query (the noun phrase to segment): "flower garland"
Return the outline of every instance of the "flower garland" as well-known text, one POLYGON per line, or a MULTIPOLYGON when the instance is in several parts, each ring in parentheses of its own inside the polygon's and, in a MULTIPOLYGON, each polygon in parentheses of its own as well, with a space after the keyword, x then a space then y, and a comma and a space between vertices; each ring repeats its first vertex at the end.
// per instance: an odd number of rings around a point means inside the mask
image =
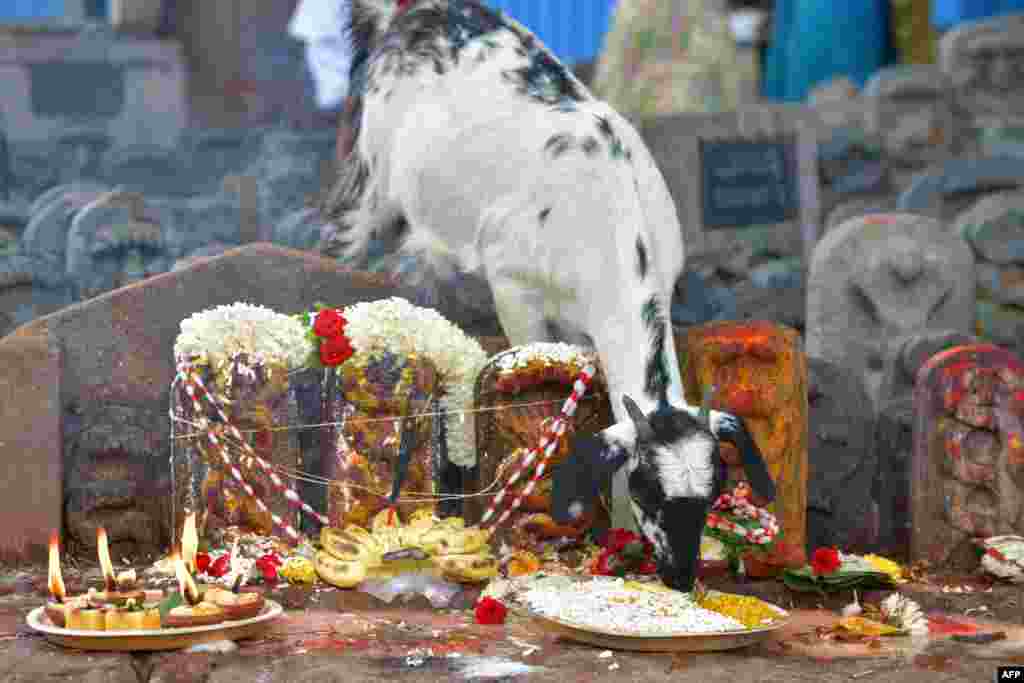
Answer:
POLYGON ((177 362, 195 365, 209 365, 218 373, 228 367, 239 354, 247 354, 253 364, 273 365, 281 364, 290 370, 302 367, 308 355, 306 330, 299 321, 261 306, 240 302, 209 309, 194 314, 180 323, 180 332, 175 341, 174 354, 177 362))
POLYGON ((775 516, 765 509, 754 506, 749 500, 750 490, 748 485, 741 482, 732 493, 722 493, 712 506, 714 511, 708 514, 706 525, 712 531, 711 535, 726 543, 735 545, 737 541, 765 547, 773 543, 781 530, 775 516))
POLYGON ((462 467, 472 467, 476 462, 475 433, 473 417, 474 389, 477 376, 488 360, 481 345, 435 310, 415 306, 405 299, 394 297, 371 302, 359 302, 342 310, 321 308, 317 313, 305 313, 299 318, 320 340, 317 350, 322 364, 326 353, 329 360, 334 360, 333 352, 347 359, 345 344, 337 338, 343 337, 354 353, 355 362, 362 363, 384 352, 402 356, 423 356, 432 362, 446 390, 441 398, 442 405, 450 412, 459 414, 459 419, 450 421, 447 426, 450 462, 462 467), (317 328, 329 334, 321 335, 316 332, 317 328), (342 326, 338 332, 338 316, 342 326))
POLYGON ((654 546, 635 532, 619 528, 607 531, 600 551, 590 564, 590 570, 593 575, 616 576, 621 577, 627 574, 657 574, 657 566, 653 558, 654 546))
POLYGON ((495 362, 497 368, 496 389, 503 393, 516 393, 548 381, 558 381, 562 383, 571 383, 585 367, 595 362, 578 347, 563 343, 537 342, 512 348, 499 356, 495 362))

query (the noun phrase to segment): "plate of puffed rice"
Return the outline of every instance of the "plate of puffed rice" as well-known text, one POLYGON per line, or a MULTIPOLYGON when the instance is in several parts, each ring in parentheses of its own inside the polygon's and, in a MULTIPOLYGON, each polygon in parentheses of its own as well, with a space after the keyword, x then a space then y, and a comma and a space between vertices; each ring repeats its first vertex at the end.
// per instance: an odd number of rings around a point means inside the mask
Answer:
POLYGON ((536 575, 532 581, 520 581, 507 596, 542 629, 567 639, 611 649, 643 651, 705 651, 728 650, 747 646, 763 640, 786 623, 788 612, 754 597, 700 590, 690 593, 682 593, 668 588, 659 582, 642 582, 607 576, 577 577, 536 575))

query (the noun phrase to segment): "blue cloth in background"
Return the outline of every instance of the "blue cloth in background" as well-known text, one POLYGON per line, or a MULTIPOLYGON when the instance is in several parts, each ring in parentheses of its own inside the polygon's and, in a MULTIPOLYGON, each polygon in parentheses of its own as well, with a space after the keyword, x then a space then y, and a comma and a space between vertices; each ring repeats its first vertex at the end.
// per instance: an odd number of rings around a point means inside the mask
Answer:
POLYGON ((1024 0, 932 0, 931 19, 933 26, 940 31, 945 31, 955 27, 959 23, 984 19, 1008 13, 1024 11, 1024 0))
POLYGON ((837 77, 846 76, 861 88, 876 70, 891 63, 896 55, 889 28, 890 0, 776 0, 771 39, 766 52, 763 86, 763 93, 766 98, 779 101, 797 102, 804 100, 812 89, 837 77))

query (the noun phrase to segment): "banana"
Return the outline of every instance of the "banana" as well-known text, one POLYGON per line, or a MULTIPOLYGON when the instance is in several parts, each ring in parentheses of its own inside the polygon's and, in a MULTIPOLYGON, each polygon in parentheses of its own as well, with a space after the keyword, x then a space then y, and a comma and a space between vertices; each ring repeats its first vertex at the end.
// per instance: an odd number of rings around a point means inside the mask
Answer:
POLYGON ((435 558, 435 562, 439 567, 444 578, 463 583, 476 583, 498 576, 499 564, 498 559, 488 554, 463 554, 461 555, 451 555, 435 558))
POLYGON ((480 551, 487 547, 491 535, 489 531, 476 528, 470 528, 456 532, 446 529, 436 529, 426 532, 421 538, 422 547, 433 555, 439 556, 472 554, 480 551))
POLYGON ((340 588, 350 588, 362 582, 366 578, 367 570, 365 563, 357 561, 341 560, 324 551, 317 551, 314 556, 314 566, 321 579, 330 584, 340 588))
POLYGON ((475 527, 466 528, 463 518, 453 517, 439 520, 427 511, 417 511, 405 526, 392 511, 386 509, 377 514, 371 522, 371 531, 349 524, 344 529, 324 528, 321 533, 322 550, 316 554, 315 568, 325 581, 339 587, 351 587, 372 576, 389 575, 403 571, 435 571, 452 580, 464 583, 476 583, 497 576, 499 563, 491 554, 489 544, 492 532, 475 527))
POLYGON ((355 561, 366 563, 372 562, 375 558, 379 559, 380 553, 376 543, 368 533, 364 538, 348 529, 342 530, 324 527, 321 532, 321 544, 325 552, 340 560, 355 561))

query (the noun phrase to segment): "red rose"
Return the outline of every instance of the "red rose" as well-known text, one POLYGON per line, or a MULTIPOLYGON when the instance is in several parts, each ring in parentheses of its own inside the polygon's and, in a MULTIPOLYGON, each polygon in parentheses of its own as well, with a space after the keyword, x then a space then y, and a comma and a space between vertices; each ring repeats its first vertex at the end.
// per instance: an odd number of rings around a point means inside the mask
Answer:
POLYGON ((278 568, 282 563, 274 554, 268 554, 256 560, 255 565, 259 571, 264 582, 269 583, 278 581, 278 568))
POLYGON ((821 575, 832 574, 841 567, 841 561, 838 550, 833 548, 819 548, 814 551, 811 562, 812 570, 815 575, 821 575))
POLYGON ((345 319, 337 309, 326 309, 319 312, 314 320, 313 330, 316 335, 325 339, 333 338, 342 334, 347 323, 345 319))
POLYGON ((609 530, 607 534, 604 545, 608 550, 614 553, 620 552, 628 545, 643 541, 637 533, 620 528, 609 530))
POLYGON ((344 362, 353 355, 354 351, 347 338, 342 335, 327 339, 322 342, 319 349, 320 359, 325 366, 337 366, 344 362))
POLYGON ((211 557, 206 553, 197 553, 195 559, 197 573, 206 573, 211 563, 211 557))
POLYGON ((225 554, 216 559, 208 569, 208 574, 214 578, 219 578, 224 576, 230 571, 230 558, 229 554, 225 554))
POLYGON ((475 619, 477 624, 492 625, 499 625, 504 623, 507 615, 507 607, 500 602, 490 597, 484 597, 476 604, 475 611, 475 619))

